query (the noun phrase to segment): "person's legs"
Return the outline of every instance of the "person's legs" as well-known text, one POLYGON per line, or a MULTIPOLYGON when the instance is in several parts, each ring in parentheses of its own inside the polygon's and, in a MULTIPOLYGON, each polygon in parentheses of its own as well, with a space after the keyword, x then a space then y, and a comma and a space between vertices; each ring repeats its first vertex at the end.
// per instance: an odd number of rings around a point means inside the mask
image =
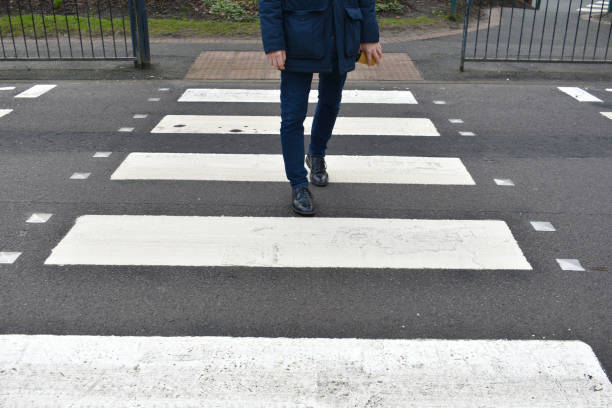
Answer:
POLYGON ((346 73, 342 74, 339 73, 336 60, 334 62, 334 70, 330 73, 319 73, 319 82, 318 87, 319 97, 315 112, 312 125, 310 142, 308 150, 309 154, 316 156, 325 156, 328 141, 330 140, 335 123, 340 107, 342 92, 347 75, 346 73))
POLYGON ((304 129, 303 124, 307 113, 308 103, 308 97, 312 80, 312 73, 291 72, 284 70, 281 73, 281 141, 286 175, 293 189, 304 186, 308 186, 307 172, 304 166, 304 129))

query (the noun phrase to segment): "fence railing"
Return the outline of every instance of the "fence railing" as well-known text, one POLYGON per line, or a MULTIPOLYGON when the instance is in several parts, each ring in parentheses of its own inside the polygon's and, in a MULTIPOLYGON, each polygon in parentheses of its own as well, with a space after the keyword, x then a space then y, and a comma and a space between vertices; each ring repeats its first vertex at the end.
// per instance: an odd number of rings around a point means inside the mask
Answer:
POLYGON ((465 61, 581 63, 612 63, 612 21, 611 4, 609 0, 533 0, 529 1, 515 0, 468 0, 466 4, 464 31, 460 69, 463 71, 465 61))
POLYGON ((0 61, 41 61, 68 60, 81 61, 104 60, 134 60, 137 66, 146 67, 150 62, 146 9, 143 0, 0 0, 0 61))

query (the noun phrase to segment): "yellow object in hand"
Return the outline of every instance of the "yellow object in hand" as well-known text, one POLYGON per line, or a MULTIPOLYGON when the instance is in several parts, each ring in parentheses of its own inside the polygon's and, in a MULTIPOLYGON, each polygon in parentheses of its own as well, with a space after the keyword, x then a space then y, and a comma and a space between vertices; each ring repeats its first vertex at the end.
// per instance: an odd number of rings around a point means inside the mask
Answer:
MULTIPOLYGON (((362 52, 360 52, 360 55, 358 59, 357 60, 358 63, 366 64, 367 65, 368 63, 366 53, 362 52)), ((372 65, 376 65, 376 59, 374 58, 372 58, 372 65)))

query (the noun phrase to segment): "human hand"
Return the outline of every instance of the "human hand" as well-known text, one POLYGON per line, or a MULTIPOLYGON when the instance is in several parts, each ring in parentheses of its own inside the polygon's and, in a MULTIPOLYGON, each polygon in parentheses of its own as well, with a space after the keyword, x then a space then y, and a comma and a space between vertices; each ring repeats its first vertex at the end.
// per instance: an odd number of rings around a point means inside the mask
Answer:
POLYGON ((375 43, 360 43, 360 50, 365 53, 368 62, 368 66, 373 66, 375 61, 375 63, 379 63, 382 58, 382 48, 379 42, 375 43))
POLYGON ((267 57, 270 64, 280 70, 285 70, 286 52, 285 50, 277 50, 275 51, 271 51, 267 53, 266 54, 267 57))

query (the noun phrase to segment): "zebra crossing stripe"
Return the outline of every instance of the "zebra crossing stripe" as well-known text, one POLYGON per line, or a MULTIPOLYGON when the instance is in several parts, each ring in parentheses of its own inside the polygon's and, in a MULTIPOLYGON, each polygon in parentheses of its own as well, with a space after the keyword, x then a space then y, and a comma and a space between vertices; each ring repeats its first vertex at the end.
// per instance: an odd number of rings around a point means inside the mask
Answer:
POLYGON ((0 109, 0 118, 7 115, 13 111, 13 109, 0 109))
MULTIPOLYGON (((130 153, 115 172, 111 176, 111 180, 207 180, 287 182, 282 155, 254 154, 206 154, 184 153, 130 153)), ((326 161, 329 169, 334 169, 331 178, 333 182, 346 183, 422 184, 455 185, 474 185, 475 182, 459 158, 384 156, 356 156, 326 155, 326 161)))
POLYGON ((55 248, 44 263, 50 265, 127 265, 214 266, 336 268, 478 269, 532 270, 505 222, 497 220, 440 220, 416 219, 328 218, 307 219, 299 217, 223 217, 124 215, 85 215, 78 218, 74 226, 55 248))
POLYGON ((1 335, 0 340, 0 361, 2 384, 0 406, 73 406, 77 400, 79 406, 124 406, 127 400, 130 406, 159 407, 163 406, 252 407, 452 407, 456 408, 481 407, 609 407, 612 399, 612 387, 591 348, 581 341, 516 340, 352 339, 302 338, 162 337, 15 335, 1 335))
POLYGON ((608 118, 611 119, 612 119, 612 112, 600 112, 603 116, 608 118))
POLYGON ((565 93, 580 102, 603 102, 602 100, 582 89, 577 87, 558 87, 559 90, 565 93))
POLYGON ((58 85, 35 85, 28 89, 15 96, 15 98, 36 98, 56 87, 58 85))
MULTIPOLYGON (((280 90, 276 89, 236 89, 192 88, 185 91, 178 100, 178 102, 227 102, 250 103, 280 103, 280 90)), ((395 104, 418 104, 418 103, 411 91, 385 90, 354 90, 344 89, 342 93, 342 103, 395 104)), ((318 89, 312 89, 309 94, 309 103, 317 103, 318 99, 318 89)))
MULTIPOLYGON (((203 134, 279 134, 281 121, 280 116, 225 116, 203 115, 166 115, 150 133, 180 133, 203 134)), ((333 134, 339 135, 408 136, 441 136, 430 119, 422 118, 363 117, 338 117, 335 123, 333 134)), ((310 134, 313 117, 307 117, 304 123, 305 134, 310 134)))

